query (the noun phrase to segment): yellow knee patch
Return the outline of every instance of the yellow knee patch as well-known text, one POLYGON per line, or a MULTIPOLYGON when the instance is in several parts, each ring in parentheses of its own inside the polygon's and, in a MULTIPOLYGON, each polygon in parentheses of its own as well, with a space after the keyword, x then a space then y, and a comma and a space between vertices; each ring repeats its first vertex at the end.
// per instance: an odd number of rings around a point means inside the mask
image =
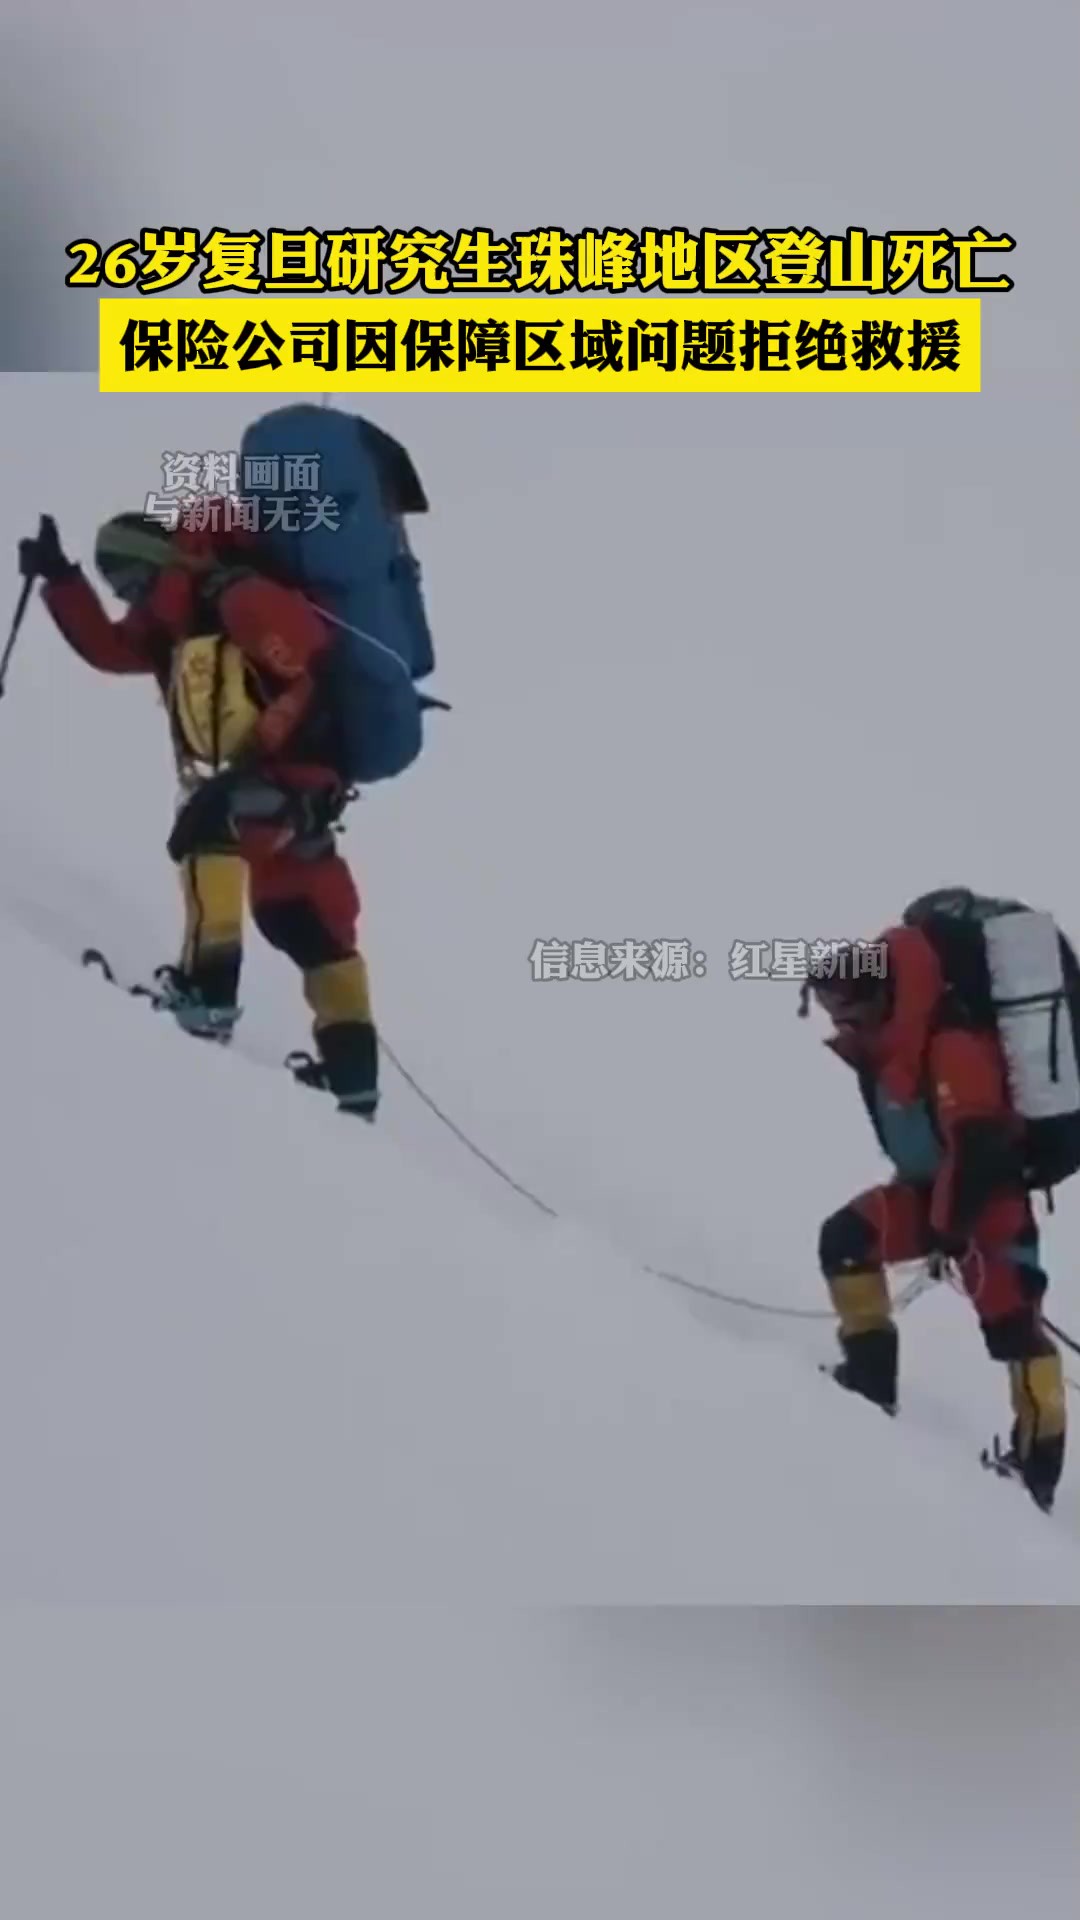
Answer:
POLYGON ((1009 1362, 1010 1395, 1017 1424, 1018 1451, 1023 1460, 1034 1442, 1060 1437, 1066 1430, 1067 1413, 1065 1380, 1060 1354, 1055 1352, 1031 1359, 1009 1362))
POLYGON ((830 1294, 839 1320, 841 1335, 852 1336, 887 1327, 892 1324, 891 1306, 884 1274, 880 1268, 844 1272, 829 1280, 830 1294))
POLYGON ((237 948, 242 944, 246 877, 244 862, 239 856, 228 854, 207 854, 197 856, 183 863, 180 874, 185 908, 185 934, 182 964, 189 972, 208 951, 224 948, 237 948))
POLYGON ((372 1024, 372 1017, 368 973, 365 961, 359 954, 313 969, 305 974, 304 986, 305 996, 314 1014, 316 1028, 347 1022, 372 1024))

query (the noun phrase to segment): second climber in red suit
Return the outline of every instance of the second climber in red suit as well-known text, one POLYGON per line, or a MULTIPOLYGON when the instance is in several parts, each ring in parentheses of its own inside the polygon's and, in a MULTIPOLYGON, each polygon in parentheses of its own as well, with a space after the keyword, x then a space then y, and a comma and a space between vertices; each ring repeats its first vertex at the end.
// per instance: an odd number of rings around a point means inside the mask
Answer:
POLYGON ((1007 1367, 1014 1420, 1012 1443, 1022 1476, 1039 1506, 1049 1509, 1063 1468, 1066 1425, 1065 1385, 1060 1354, 1042 1322, 1039 1307, 1048 1283, 1040 1261, 1037 1227, 1022 1174, 1019 1146, 1022 1126, 1011 1104, 1001 1044, 995 1034, 975 1028, 948 986, 933 947, 918 927, 889 928, 878 944, 885 972, 858 971, 853 948, 842 951, 834 976, 815 979, 808 987, 829 1014, 836 1030, 827 1044, 853 1070, 879 1144, 895 1170, 892 1181, 864 1191, 826 1219, 820 1233, 820 1262, 838 1318, 843 1360, 835 1372, 839 1382, 892 1412, 897 1400, 898 1336, 886 1282, 886 1267, 922 1259, 951 1260, 977 1315, 989 1355, 1007 1367))

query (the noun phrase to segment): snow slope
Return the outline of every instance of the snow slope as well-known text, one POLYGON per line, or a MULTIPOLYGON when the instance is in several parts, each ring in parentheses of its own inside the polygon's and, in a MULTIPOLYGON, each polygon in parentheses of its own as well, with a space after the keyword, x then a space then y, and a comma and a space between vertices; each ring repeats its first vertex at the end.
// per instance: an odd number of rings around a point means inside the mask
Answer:
MULTIPOLYGON (((1080 1598, 1075 1466, 1054 1522, 978 1472, 976 1449, 1004 1419, 1003 1390, 962 1304, 940 1291, 905 1316, 905 1418, 894 1425, 821 1381, 813 1363, 833 1351, 827 1321, 758 1318, 649 1277, 640 1263, 673 1266, 689 1280, 804 1312, 822 1307, 813 1256, 817 1219, 876 1170, 846 1086, 793 1015, 793 989, 730 981, 724 960, 733 940, 872 931, 902 896, 959 872, 976 883, 1039 893, 1054 864, 991 793, 981 821, 940 826, 947 775, 930 755, 920 771, 931 840, 912 829, 909 735, 868 744, 835 705, 865 639, 854 613, 796 641, 778 620, 712 616, 716 525, 753 582, 757 481, 792 508, 786 565, 797 578, 820 528, 800 491, 811 449, 740 449, 737 485, 697 422, 592 407, 476 409, 466 446, 452 402, 381 414, 409 439, 438 509, 421 541, 452 715, 434 719, 423 764, 356 810, 348 841, 368 893, 367 937, 386 1034, 432 1097, 559 1213, 553 1223, 496 1179, 389 1069, 385 1124, 362 1135, 269 1069, 304 1033, 290 969, 252 944, 242 1034, 232 1058, 208 1055, 75 968, 81 946, 98 940, 133 970, 168 956, 175 940, 173 881, 161 847, 173 799, 167 747, 151 693, 91 676, 32 612, 0 716, 0 893, 10 1185, 0 1410, 3 1592, 11 1599, 297 1599, 474 1597, 548 1600, 1073 1601, 1080 1598), (535 984, 527 960, 536 938, 688 938, 710 956, 706 978, 683 983, 535 984), (844 821, 844 860, 808 841, 807 782, 818 817, 844 821), (677 451, 690 505, 664 514, 663 460, 677 451), (1010 866, 986 872, 987 838, 1010 866), (876 813, 854 803, 873 777, 876 813)), ((158 485, 161 450, 235 445, 246 409, 240 401, 121 404, 76 379, 3 383, 4 421, 22 453, 6 523, 54 510, 71 550, 86 554, 96 520, 158 485)), ((878 497, 852 532, 850 605, 888 555, 878 497)), ((965 671, 905 624, 907 655, 960 686, 965 671)), ((864 498, 839 450, 826 465, 852 519, 864 498)), ((1069 1195, 1052 1237, 1052 1259, 1071 1244, 1069 1195)), ((899 688, 898 721, 920 703, 899 688)))
POLYGON ((420 1920, 433 1912, 531 1920, 609 1914, 644 1920, 669 1912, 695 1920, 734 1908, 755 1920, 796 1912, 805 1920, 896 1920, 950 1911, 955 1888, 983 1920, 1011 1920, 1038 1896, 1068 1914, 1076 1885, 1075 1728, 1080 1691, 1070 1611, 955 1610, 531 1609, 374 1606, 356 1609, 31 1609, 9 1612, 1 1640, 0 1885, 19 1920, 158 1920, 378 1916, 380 1920, 420 1920))
POLYGON ((204 1051, 8 925, 0 965, 4 1000, 23 1014, 6 1050, 5 1095, 14 1118, 5 1234, 9 1255, 0 1420, 3 1592, 8 1599, 178 1601, 397 1599, 875 1601, 1080 1599, 1080 1554, 1010 1489, 999 1489, 918 1433, 902 1434, 783 1355, 700 1332, 661 1285, 570 1228, 511 1229, 446 1180, 416 1172, 395 1143, 360 1131, 280 1076, 204 1051))

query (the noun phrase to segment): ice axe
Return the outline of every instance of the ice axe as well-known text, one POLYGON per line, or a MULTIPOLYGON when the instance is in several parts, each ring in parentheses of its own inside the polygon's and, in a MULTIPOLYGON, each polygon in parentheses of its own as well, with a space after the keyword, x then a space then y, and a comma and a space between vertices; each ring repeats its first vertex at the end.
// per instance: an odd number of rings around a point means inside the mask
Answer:
POLYGON ((7 674, 10 661, 23 620, 34 583, 34 576, 31 574, 24 579, 16 607, 9 634, 0 663, 0 699, 6 691, 7 674))

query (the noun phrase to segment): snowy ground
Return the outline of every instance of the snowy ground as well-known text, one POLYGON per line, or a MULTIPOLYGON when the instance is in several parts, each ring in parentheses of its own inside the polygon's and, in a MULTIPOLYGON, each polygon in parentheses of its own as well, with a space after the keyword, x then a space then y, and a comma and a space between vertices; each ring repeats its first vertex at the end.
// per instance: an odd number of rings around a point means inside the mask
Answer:
MULTIPOLYGON (((840 620, 820 701, 800 650, 736 647, 731 622, 706 621, 712 551, 663 517, 611 414, 545 412, 593 436, 574 448, 557 434, 506 482, 513 445, 505 412, 478 412, 474 442, 450 448, 446 407, 397 413, 438 506, 421 544, 453 715, 435 718, 422 766, 357 808, 348 841, 368 893, 368 940, 387 1037, 450 1116, 558 1211, 553 1223, 505 1186, 389 1070, 385 1125, 362 1137, 274 1068, 305 1031, 290 969, 252 944, 243 1031, 232 1058, 207 1055, 76 967, 91 940, 137 971, 171 954, 177 910, 162 842, 173 800, 166 744, 152 693, 81 669, 33 609, 0 716, 0 891, 10 1145, 0 1457, 5 1515, 0 1570, 8 1598, 95 1601, 478 1597, 570 1601, 1059 1601, 1080 1599, 1076 1462, 1053 1523, 977 1469, 977 1449, 1004 1420, 1003 1387, 961 1302, 941 1290, 905 1315, 905 1417, 894 1425, 822 1382, 814 1363, 833 1352, 827 1321, 757 1317, 649 1277, 641 1263, 801 1312, 822 1307, 813 1254, 817 1219, 875 1169, 848 1086, 794 1012, 793 988, 731 981, 725 961, 733 940, 870 931, 908 893, 952 875, 1038 894, 1044 855, 1013 838, 988 874, 979 821, 930 854, 901 829, 886 788, 874 821, 852 815, 852 796, 871 776, 824 695, 860 633, 840 620), (689 938, 710 957, 703 981, 535 984, 527 960, 536 938, 689 938), (854 866, 798 812, 810 776, 822 800, 881 865, 854 866), (510 592, 557 553, 563 598, 510 592)), ((152 489, 164 446, 224 446, 243 420, 241 403, 119 404, 75 379, 6 384, 4 414, 25 452, 8 523, 54 509, 72 551, 87 553, 96 519, 152 489)), ((754 538, 744 459, 735 490, 702 453, 698 536, 722 512, 733 548, 754 538)), ((1068 1194, 1050 1242, 1055 1272, 1075 1236, 1068 1194)), ((928 816, 947 776, 927 766, 928 816)))
POLYGON ((791 1912, 806 1920, 900 1920, 952 1911, 960 1893, 980 1920, 1008 1920, 1037 1899, 1067 1914, 1076 1885, 1075 1721, 1080 1699, 1072 1615, 1055 1612, 750 1613, 739 1610, 544 1610, 411 1608, 143 1611, 128 1607, 61 1616, 40 1610, 7 1616, 0 1654, 3 1736, 0 1742, 0 1889, 19 1920, 191 1920, 189 1916, 417 1920, 434 1913, 529 1920, 612 1914, 642 1920, 669 1913, 696 1920, 730 1911, 760 1920, 791 1912))
POLYGON ((10 1599, 199 1601, 463 1598, 562 1601, 1009 1601, 1080 1598, 1080 1548, 918 1426, 903 1433, 817 1378, 797 1357, 698 1326, 677 1297, 589 1236, 566 1227, 509 1227, 448 1179, 417 1172, 394 1140, 370 1139, 279 1076, 203 1051, 9 927, 1 961, 5 1002, 25 1008, 26 1048, 9 1043, 4 1086, 17 1116, 16 1167, 4 1219, 11 1249, 0 1407, 3 1590, 10 1599))

